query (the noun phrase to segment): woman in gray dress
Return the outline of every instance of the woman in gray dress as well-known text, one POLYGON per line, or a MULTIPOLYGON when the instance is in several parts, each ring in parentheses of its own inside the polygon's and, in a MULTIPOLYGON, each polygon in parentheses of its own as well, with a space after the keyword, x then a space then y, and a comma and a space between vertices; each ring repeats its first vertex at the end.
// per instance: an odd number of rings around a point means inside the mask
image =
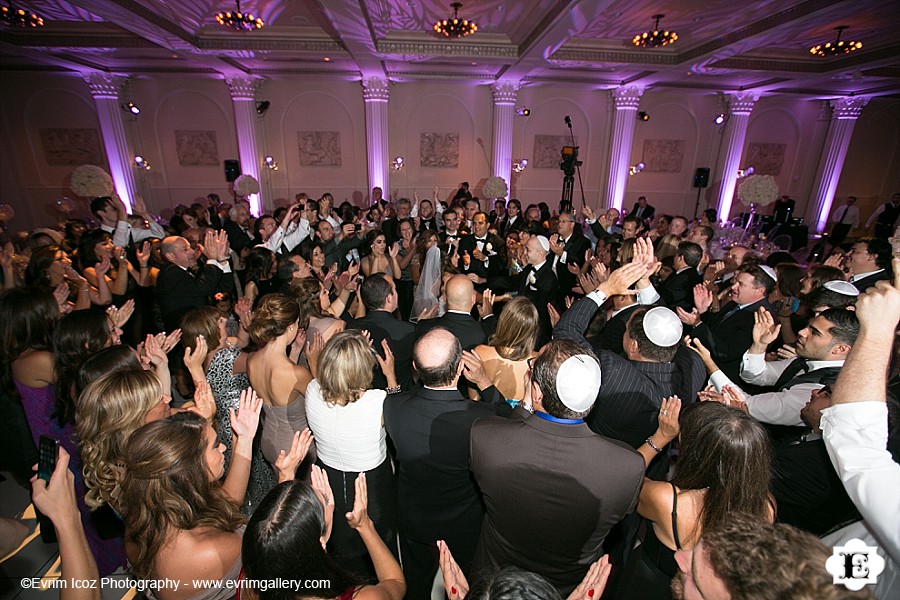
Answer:
MULTIPOLYGON (((237 339, 227 336, 225 330, 226 320, 215 307, 200 307, 189 312, 183 318, 181 323, 184 346, 190 351, 186 354, 185 363, 195 381, 207 379, 216 402, 216 430, 220 440, 226 447, 225 455, 226 467, 230 464, 232 452, 232 433, 228 415, 231 408, 237 409, 240 393, 251 385, 246 372, 247 354, 240 349, 246 346, 249 337, 242 323, 237 339)), ((258 439, 254 443, 250 477, 246 496, 241 511, 248 516, 276 483, 272 469, 263 456, 258 439)))

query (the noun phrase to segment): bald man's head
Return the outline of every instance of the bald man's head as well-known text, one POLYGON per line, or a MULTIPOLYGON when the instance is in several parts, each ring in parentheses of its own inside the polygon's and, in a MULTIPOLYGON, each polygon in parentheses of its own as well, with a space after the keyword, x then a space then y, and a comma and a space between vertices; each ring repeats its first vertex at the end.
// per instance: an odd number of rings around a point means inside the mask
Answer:
POLYGON ((445 293, 448 310, 456 310, 466 312, 470 312, 476 301, 476 295, 473 282, 466 276, 461 274, 457 274, 449 278, 445 285, 445 293))
POLYGON ((413 361, 421 382, 425 386, 433 388, 446 388, 455 387, 460 373, 460 364, 462 351, 459 340, 450 332, 443 328, 434 328, 421 337, 415 344, 413 355, 413 361))

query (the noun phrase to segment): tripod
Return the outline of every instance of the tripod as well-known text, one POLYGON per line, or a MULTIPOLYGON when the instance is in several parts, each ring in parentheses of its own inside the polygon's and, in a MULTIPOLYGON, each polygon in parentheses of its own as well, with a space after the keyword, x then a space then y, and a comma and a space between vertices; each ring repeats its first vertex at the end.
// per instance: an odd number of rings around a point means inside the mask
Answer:
POLYGON ((560 212, 572 212, 573 208, 574 176, 577 171, 581 192, 582 208, 586 205, 582 178, 580 171, 580 167, 583 163, 578 160, 578 151, 579 147, 575 145, 575 139, 572 127, 571 117, 567 115, 565 118, 565 122, 569 129, 572 142, 572 146, 564 146, 561 152, 562 158, 560 165, 560 169, 564 172, 563 185, 560 206, 560 212))

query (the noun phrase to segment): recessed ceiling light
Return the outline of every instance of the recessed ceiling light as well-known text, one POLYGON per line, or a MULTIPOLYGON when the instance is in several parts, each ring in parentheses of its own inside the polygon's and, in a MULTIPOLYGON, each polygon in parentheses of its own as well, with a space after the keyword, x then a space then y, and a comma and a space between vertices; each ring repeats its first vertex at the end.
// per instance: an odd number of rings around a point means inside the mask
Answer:
POLYGON ((330 57, 324 57, 323 60, 325 62, 329 62, 331 61, 330 57))

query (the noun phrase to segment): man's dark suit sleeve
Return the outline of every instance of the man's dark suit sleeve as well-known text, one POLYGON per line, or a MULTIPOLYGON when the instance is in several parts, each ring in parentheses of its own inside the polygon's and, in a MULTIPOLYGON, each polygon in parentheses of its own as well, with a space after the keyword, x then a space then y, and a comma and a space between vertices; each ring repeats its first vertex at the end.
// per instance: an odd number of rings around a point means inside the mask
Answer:
POLYGON ((590 298, 584 297, 575 302, 571 307, 562 314, 560 319, 553 331, 553 339, 566 339, 574 341, 587 348, 591 347, 584 335, 586 330, 598 308, 597 304, 590 298))
POLYGON ((614 238, 614 236, 605 230, 597 221, 596 221, 589 224, 591 230, 595 237, 599 240, 604 240, 614 238))

